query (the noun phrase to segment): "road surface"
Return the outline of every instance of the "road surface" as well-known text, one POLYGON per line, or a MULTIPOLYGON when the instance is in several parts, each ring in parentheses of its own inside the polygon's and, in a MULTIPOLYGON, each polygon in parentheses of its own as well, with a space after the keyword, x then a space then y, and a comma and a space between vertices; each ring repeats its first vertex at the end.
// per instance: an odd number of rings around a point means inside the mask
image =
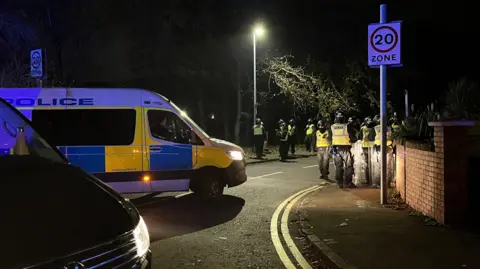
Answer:
MULTIPOLYGON (((321 183, 315 157, 293 160, 288 163, 274 162, 251 165, 247 167, 248 180, 245 184, 231 189, 227 189, 225 195, 219 202, 215 204, 198 200, 194 195, 177 193, 158 196, 152 199, 137 202, 139 210, 148 225, 152 242, 151 249, 153 253, 153 268, 206 268, 210 269, 221 268, 285 268, 274 246, 270 230, 272 218, 277 208, 286 199, 297 192, 321 183)), ((288 256, 292 257, 292 253, 287 250, 288 256)), ((291 238, 296 238, 293 230, 291 238)))

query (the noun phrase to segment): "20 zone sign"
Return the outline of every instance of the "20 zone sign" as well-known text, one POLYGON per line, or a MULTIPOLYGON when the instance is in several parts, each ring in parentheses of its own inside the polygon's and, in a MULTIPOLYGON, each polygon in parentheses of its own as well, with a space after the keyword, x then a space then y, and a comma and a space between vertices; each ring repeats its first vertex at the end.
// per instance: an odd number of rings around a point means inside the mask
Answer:
POLYGON ((370 66, 389 65, 397 65, 401 64, 400 34, 401 22, 394 22, 396 23, 382 24, 370 24, 368 28, 368 61, 370 66))

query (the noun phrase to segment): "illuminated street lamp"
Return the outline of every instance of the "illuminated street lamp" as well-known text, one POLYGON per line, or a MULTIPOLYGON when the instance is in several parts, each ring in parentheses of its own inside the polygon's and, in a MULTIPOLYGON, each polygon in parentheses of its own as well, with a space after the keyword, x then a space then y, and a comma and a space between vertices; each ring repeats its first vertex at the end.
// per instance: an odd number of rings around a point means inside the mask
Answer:
POLYGON ((254 111, 253 116, 253 120, 254 124, 257 117, 257 101, 256 74, 256 42, 257 36, 259 37, 263 36, 264 32, 264 28, 262 25, 258 25, 253 28, 253 75, 254 91, 253 95, 254 95, 253 99, 254 111))

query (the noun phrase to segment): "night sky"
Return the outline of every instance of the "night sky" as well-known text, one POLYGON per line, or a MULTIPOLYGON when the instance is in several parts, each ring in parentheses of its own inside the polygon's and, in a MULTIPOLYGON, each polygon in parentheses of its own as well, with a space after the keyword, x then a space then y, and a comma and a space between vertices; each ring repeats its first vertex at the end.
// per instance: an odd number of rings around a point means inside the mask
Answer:
POLYGON ((418 102, 428 102, 437 97, 448 87, 448 83, 465 75, 472 80, 478 80, 478 70, 477 64, 479 57, 476 49, 480 45, 478 37, 480 33, 475 5, 470 1, 462 1, 446 2, 426 0, 420 1, 405 0, 392 1, 285 1, 281 8, 277 7, 283 19, 285 38, 294 55, 311 51, 318 59, 326 59, 331 62, 340 61, 344 58, 359 58, 367 61, 367 24, 379 21, 379 6, 382 2, 387 4, 389 21, 403 20, 402 33, 402 50, 404 67, 391 69, 389 75, 390 90, 396 90, 397 96, 403 92, 402 88, 409 89, 411 97, 418 102))
MULTIPOLYGON (((196 1, 192 0, 162 1, 118 0, 81 0, 63 1, 58 0, 18 1, 3 1, 1 12, 15 18, 25 24, 20 29, 34 36, 33 41, 18 45, 5 32, 5 22, 2 27, 1 46, 11 46, 25 52, 35 47, 45 47, 49 51, 49 84, 59 86, 91 86, 148 88, 159 91, 191 110, 196 111, 197 101, 203 99, 205 114, 221 111, 218 99, 230 100, 235 96, 230 79, 235 66, 229 46, 233 44, 242 49, 234 53, 242 67, 241 73, 251 74, 251 27, 257 22, 263 22, 267 29, 267 36, 258 43, 258 56, 263 57, 292 54, 301 64, 308 55, 316 60, 328 63, 333 69, 340 68, 348 61, 367 61, 367 25, 379 21, 379 4, 388 4, 388 21, 403 20, 402 41, 403 67, 389 69, 389 97, 397 108, 402 107, 404 89, 408 89, 413 103, 426 103, 441 99, 450 82, 463 76, 478 81, 478 34, 477 9, 471 1, 458 0, 453 2, 400 0, 396 1, 270 0, 259 1, 217 0, 196 1)), ((244 110, 248 111, 251 96, 244 95, 244 110)), ((11 56, 2 48, 2 65, 11 56)), ((221 106, 234 107, 235 101, 226 101, 221 106)))

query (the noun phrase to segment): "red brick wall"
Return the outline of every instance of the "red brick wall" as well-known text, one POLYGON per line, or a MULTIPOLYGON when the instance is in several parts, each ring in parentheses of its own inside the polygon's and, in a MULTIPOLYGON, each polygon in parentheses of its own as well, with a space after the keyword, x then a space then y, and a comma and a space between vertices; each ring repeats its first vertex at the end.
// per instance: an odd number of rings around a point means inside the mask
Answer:
POLYGON ((459 122, 443 122, 431 123, 434 127, 434 151, 424 147, 424 144, 416 144, 408 141, 404 146, 397 146, 396 186, 407 203, 416 210, 434 218, 440 223, 455 226, 462 226, 468 222, 469 197, 468 190, 468 157, 473 146, 469 139, 469 128, 475 125, 471 122, 461 121, 459 122))
POLYGON ((407 142, 405 146, 397 146, 397 163, 396 168, 397 176, 396 180, 397 184, 396 188, 399 190, 402 196, 411 207, 425 214, 434 218, 440 223, 444 223, 445 219, 444 186, 444 180, 443 127, 435 127, 435 139, 434 137, 435 148, 434 152, 424 149, 418 145, 413 143, 407 142), (406 194, 405 191, 405 183, 406 185, 406 194))

